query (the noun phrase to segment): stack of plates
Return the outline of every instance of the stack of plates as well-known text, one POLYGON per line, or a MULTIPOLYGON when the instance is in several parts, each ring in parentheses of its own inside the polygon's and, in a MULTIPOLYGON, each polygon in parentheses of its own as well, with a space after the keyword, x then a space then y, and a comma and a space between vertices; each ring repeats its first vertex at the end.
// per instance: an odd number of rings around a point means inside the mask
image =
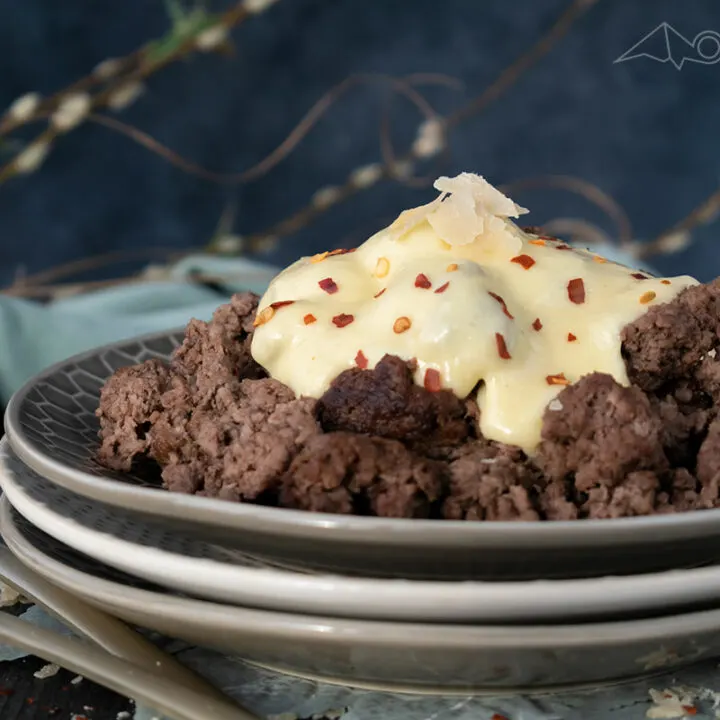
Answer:
POLYGON ((98 425, 94 414, 102 384, 116 368, 154 357, 167 359, 181 340, 180 333, 165 333, 88 352, 47 370, 14 395, 5 417, 6 437, 0 445, 0 481, 4 494, 0 517, 3 538, 20 560, 55 584, 129 622, 287 672, 351 685, 438 692, 520 690, 611 682, 720 655, 720 511, 613 520, 545 523, 480 523, 335 516, 255 506, 169 493, 134 476, 111 473, 95 462, 98 425))

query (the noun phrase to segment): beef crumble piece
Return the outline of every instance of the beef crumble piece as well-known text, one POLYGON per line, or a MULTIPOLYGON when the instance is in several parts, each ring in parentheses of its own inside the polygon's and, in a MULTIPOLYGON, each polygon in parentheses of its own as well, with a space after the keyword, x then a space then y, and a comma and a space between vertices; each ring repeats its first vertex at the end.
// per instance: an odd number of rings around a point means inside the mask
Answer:
POLYGON ((576 489, 585 493, 598 484, 612 486, 634 471, 645 470, 665 472, 668 466, 662 443, 662 425, 645 394, 637 388, 620 386, 609 374, 593 373, 564 389, 556 398, 562 408, 555 410, 548 408, 544 414, 541 441, 538 451, 538 463, 548 479, 562 480, 574 475, 576 489))
POLYGON ((337 432, 314 436, 294 459, 281 481, 280 505, 286 507, 318 512, 371 515, 401 518, 423 518, 431 515, 433 506, 441 497, 444 487, 443 465, 417 456, 399 442, 377 437, 337 432))
POLYGON ((163 421, 150 431, 151 453, 163 466, 162 476, 167 489, 232 500, 273 502, 279 479, 295 455, 309 439, 320 432, 315 416, 315 401, 309 398, 297 399, 289 388, 272 379, 245 380, 218 388, 211 400, 200 407, 192 409, 188 419, 166 406, 163 421), (177 425, 170 424, 172 416, 181 419, 177 425))
POLYGON ((592 519, 613 518, 653 514, 659 494, 662 490, 661 478, 652 471, 643 470, 630 473, 617 484, 613 486, 600 483, 589 489, 579 503, 579 509, 582 516, 592 519))
POLYGON ((108 380, 101 391, 99 407, 96 414, 99 419, 101 444, 98 453, 99 461, 111 469, 129 472, 134 461, 148 451, 150 442, 148 433, 161 410, 161 397, 169 382, 169 373, 167 367, 157 360, 153 359, 138 365, 119 369, 108 380))
POLYGON ((171 363, 172 369, 188 378, 192 392, 198 396, 198 402, 211 395, 223 384, 242 378, 262 378, 268 375, 253 359, 250 350, 254 320, 259 297, 251 292, 234 295, 230 303, 218 307, 209 322, 191 320, 186 329, 184 342, 176 352, 171 363))
POLYGON ((459 445, 475 432, 471 408, 449 391, 430 392, 414 382, 412 365, 395 356, 385 355, 373 370, 350 369, 339 375, 318 402, 318 417, 324 430, 360 433, 399 440, 411 445, 421 443, 425 450, 430 451, 435 447, 459 445))
POLYGON ((699 493, 700 507, 717 507, 720 503, 719 493, 720 485, 720 420, 715 420, 709 427, 707 435, 698 452, 696 473, 701 486, 699 493))
MULTIPOLYGON (((547 409, 543 418, 542 437, 537 456, 537 462, 548 480, 555 484, 551 494, 557 504, 562 498, 578 507, 578 517, 616 517, 622 514, 644 514, 654 507, 655 495, 660 489, 660 480, 668 474, 670 469, 663 445, 663 426, 649 399, 638 387, 622 387, 609 375, 593 372, 561 392, 557 398, 559 409, 547 409)), ((560 513, 568 513, 568 508, 560 505, 560 513)), ((547 507, 550 516, 555 508, 547 507)))
POLYGON ((455 520, 541 520, 537 502, 541 483, 541 475, 518 447, 480 440, 463 447, 449 464, 450 482, 449 495, 443 506, 443 518, 455 520))
POLYGON ((654 306, 634 322, 625 327, 622 332, 623 351, 630 381, 647 392, 652 392, 670 384, 692 378, 702 359, 718 345, 718 333, 720 329, 720 279, 706 285, 698 285, 683 290, 673 301, 654 306))
POLYGON ((704 403, 700 402, 695 393, 678 387, 673 394, 660 398, 648 396, 654 411, 658 416, 662 427, 662 443, 671 465, 677 467, 694 467, 699 446, 703 439, 711 416, 710 410, 703 407, 704 403))

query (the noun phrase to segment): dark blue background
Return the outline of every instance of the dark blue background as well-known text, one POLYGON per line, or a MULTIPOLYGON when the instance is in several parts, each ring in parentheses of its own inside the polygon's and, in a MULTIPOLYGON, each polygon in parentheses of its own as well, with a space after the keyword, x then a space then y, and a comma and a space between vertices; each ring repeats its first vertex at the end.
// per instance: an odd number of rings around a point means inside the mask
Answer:
MULTIPOLYGON (((451 135, 452 156, 442 173, 475 170, 497 184, 539 174, 572 174, 596 183, 626 207, 639 238, 650 238, 680 219, 720 184, 720 65, 686 64, 681 70, 644 59, 616 65, 612 61, 664 20, 691 39, 701 30, 720 30, 719 0, 654 1, 601 0, 544 59, 483 114, 470 120, 451 135)), ((446 113, 478 93, 555 21, 568 0, 282 0, 264 15, 250 20, 234 33, 236 56, 201 55, 175 64, 150 80, 146 95, 120 116, 205 167, 230 172, 248 167, 274 148, 322 93, 352 73, 443 72, 462 79, 465 90, 435 89, 427 95, 446 113)), ((208 242, 228 201, 237 203, 236 233, 256 232, 304 205, 317 187, 342 181, 353 167, 379 159, 378 127, 385 94, 381 87, 355 90, 338 103, 289 159, 256 183, 227 189, 185 174, 126 139, 97 126, 85 126, 64 138, 38 173, 0 187, 0 271, 5 285, 20 264, 32 271, 107 250, 158 247, 188 248, 208 242)), ((0 106, 31 90, 49 94, 81 76, 106 57, 124 55, 146 40, 164 34, 169 23, 161 0, 0 0, 0 106)), ((286 240, 268 259, 282 263, 301 253, 361 240, 407 205, 425 201, 430 194, 387 181, 334 210, 310 228, 286 240)), ((669 272, 690 272, 704 279, 720 273, 715 224, 698 231, 691 250, 654 263, 669 272)), ((564 193, 543 191, 515 197, 535 209, 529 221, 536 222, 567 212, 603 219, 589 204, 564 193)), ((418 115, 398 100, 395 125, 400 141, 415 124, 418 115)))

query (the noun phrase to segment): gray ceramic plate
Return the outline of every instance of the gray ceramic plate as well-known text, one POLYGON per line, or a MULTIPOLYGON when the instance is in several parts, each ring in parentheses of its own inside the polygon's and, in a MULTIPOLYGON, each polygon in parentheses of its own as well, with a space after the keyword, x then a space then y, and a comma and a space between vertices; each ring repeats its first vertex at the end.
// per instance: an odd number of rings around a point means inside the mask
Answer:
POLYGON ((237 550, 224 549, 147 522, 135 514, 90 500, 49 482, 23 464, 2 439, 0 443, 0 485, 9 503, 32 524, 60 542, 97 561, 171 589, 200 598, 247 607, 364 619, 460 623, 558 623, 632 618, 691 608, 699 604, 720 602, 720 566, 598 578, 510 581, 430 581, 359 577, 291 571, 263 563, 237 550))
POLYGON ((66 547, 25 521, 4 499, 0 508, 0 531, 9 548, 23 563, 49 581, 105 611, 134 624, 294 674, 316 677, 355 686, 371 686, 397 690, 445 693, 460 691, 517 692, 614 682, 720 655, 720 610, 665 616, 660 618, 611 623, 510 627, 502 626, 418 624, 348 620, 247 609, 191 599, 166 592, 96 562, 66 547))
POLYGON ((167 359, 182 339, 182 333, 173 331, 115 344, 74 357, 46 370, 19 390, 11 399, 5 418, 6 433, 20 459, 40 474, 74 492, 164 523, 194 536, 292 565, 347 573, 424 578, 570 577, 656 570, 720 561, 720 510, 627 519, 552 523, 484 523, 385 519, 307 513, 170 493, 140 477, 109 472, 95 462, 98 424, 94 414, 103 382, 118 368, 153 357, 167 359))

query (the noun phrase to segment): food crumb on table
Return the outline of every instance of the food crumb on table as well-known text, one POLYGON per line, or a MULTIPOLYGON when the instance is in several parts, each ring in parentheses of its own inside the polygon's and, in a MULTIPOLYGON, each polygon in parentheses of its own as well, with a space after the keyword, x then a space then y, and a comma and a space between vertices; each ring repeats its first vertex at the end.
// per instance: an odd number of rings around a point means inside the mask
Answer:
POLYGON ((58 665, 51 663, 44 666, 34 673, 33 676, 38 679, 46 679, 54 676, 58 673, 60 669, 58 665))

